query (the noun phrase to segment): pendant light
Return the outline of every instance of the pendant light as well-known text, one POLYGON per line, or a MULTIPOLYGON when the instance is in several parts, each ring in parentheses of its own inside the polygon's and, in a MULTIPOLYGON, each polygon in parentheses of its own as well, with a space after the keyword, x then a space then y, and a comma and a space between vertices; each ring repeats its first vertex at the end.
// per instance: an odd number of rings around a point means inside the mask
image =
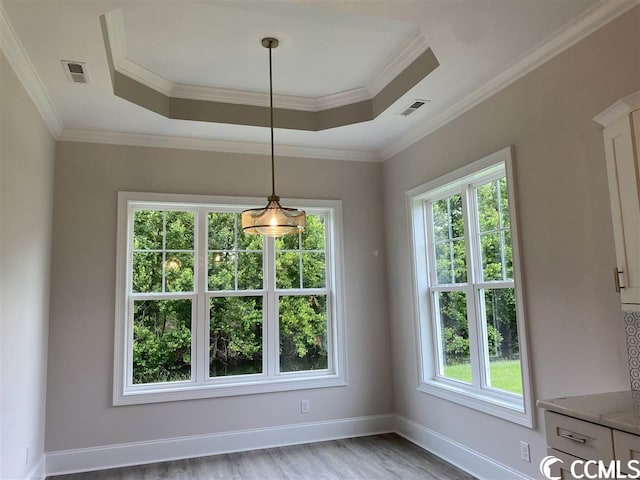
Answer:
POLYGON ((279 43, 275 38, 267 37, 262 40, 262 45, 269 50, 270 109, 271 156, 272 192, 268 199, 268 203, 264 208, 250 209, 242 212, 242 231, 247 234, 258 234, 271 237, 277 237, 289 234, 296 234, 304 231, 306 224, 306 215, 304 211, 292 208, 282 207, 279 202, 280 198, 275 193, 274 129, 273 124, 273 92, 272 69, 272 49, 277 47, 279 43))

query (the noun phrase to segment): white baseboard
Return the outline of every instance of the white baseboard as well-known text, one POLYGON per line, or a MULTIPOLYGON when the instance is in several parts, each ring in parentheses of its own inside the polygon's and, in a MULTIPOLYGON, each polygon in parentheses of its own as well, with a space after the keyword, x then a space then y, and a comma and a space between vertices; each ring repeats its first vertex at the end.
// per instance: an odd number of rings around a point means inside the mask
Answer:
POLYGON ((401 436, 474 476, 481 480, 496 480, 500 479, 511 480, 533 480, 532 478, 464 445, 425 427, 402 416, 396 415, 395 422, 395 433, 401 436))
POLYGON ((46 474, 53 475, 100 470, 125 466, 136 465, 219 454, 346 438, 394 432, 394 415, 388 414, 299 424, 229 432, 105 446, 99 447, 52 452, 46 453, 46 474))
POLYGON ((26 477, 27 480, 45 480, 45 468, 46 456, 43 454, 38 461, 33 467, 26 477))

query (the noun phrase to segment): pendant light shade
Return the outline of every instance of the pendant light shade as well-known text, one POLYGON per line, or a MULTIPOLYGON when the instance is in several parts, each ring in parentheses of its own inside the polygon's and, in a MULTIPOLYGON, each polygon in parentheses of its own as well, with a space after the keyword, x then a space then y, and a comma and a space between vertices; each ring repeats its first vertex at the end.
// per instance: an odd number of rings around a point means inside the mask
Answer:
POLYGON ((299 210, 292 208, 285 208, 280 205, 278 196, 269 196, 267 206, 263 208, 257 209, 245 210, 242 214, 242 228, 245 233, 262 235, 276 237, 289 234, 296 234, 305 230, 306 222, 306 216, 304 211, 299 210))
POLYGON ((279 202, 280 198, 275 193, 275 170, 273 128, 273 110, 272 49, 277 47, 279 42, 276 38, 267 37, 262 40, 262 45, 269 50, 270 108, 271 157, 272 193, 268 198, 268 204, 263 208, 251 209, 243 211, 241 216, 242 226, 242 231, 247 234, 251 234, 277 237, 289 234, 297 234, 304 231, 306 224, 306 215, 304 211, 292 208, 282 207, 279 202))

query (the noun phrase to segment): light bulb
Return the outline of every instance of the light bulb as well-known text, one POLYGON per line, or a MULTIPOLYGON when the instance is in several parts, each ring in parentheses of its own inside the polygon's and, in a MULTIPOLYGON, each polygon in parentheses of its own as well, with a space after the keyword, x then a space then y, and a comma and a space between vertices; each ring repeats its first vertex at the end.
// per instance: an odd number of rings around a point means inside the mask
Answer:
POLYGON ((271 227, 276 227, 278 226, 278 222, 275 216, 276 215, 272 216, 270 221, 269 223, 271 227))

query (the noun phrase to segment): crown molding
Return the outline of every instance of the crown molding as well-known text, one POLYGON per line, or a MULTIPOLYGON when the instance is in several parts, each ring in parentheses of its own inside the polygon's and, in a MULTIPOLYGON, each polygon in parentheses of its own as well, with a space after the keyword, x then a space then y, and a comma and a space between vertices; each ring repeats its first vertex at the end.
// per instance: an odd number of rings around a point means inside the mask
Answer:
MULTIPOLYGON (((269 105, 269 93, 236 89, 175 83, 149 70, 127 58, 126 35, 124 20, 121 9, 117 9, 105 14, 110 45, 115 69, 125 75, 168 96, 197 100, 257 106, 269 105)), ((282 108, 314 112, 343 106, 371 99, 376 95, 423 53, 427 50, 428 44, 423 34, 419 31, 404 48, 388 63, 376 75, 367 85, 345 91, 318 97, 309 97, 274 94, 273 100, 275 108, 282 108)))
POLYGON ((374 97, 388 85, 393 80, 422 54, 429 48, 428 42, 420 30, 412 39, 398 54, 394 56, 392 60, 386 64, 383 68, 365 87, 370 97, 374 97))
POLYGON ((629 114, 634 111, 640 109, 640 91, 639 91, 620 100, 593 118, 594 121, 606 128, 613 122, 624 116, 629 114))
POLYGON ((126 46, 126 38, 124 20, 121 9, 116 9, 104 15, 109 33, 109 40, 115 69, 127 76, 152 88, 168 96, 170 95, 173 87, 173 83, 134 62, 127 59, 126 46))
POLYGON ((0 48, 4 53, 10 65, 21 83, 39 111, 44 121, 54 138, 58 138, 63 130, 63 124, 46 89, 35 68, 29 58, 16 33, 12 25, 1 1, 0 2, 0 48))
POLYGON ((427 121, 418 125, 388 144, 379 153, 383 161, 387 160, 445 125, 488 98, 494 95, 531 71, 543 64, 600 28, 637 5, 640 5, 640 0, 604 0, 597 3, 582 14, 561 28, 513 62, 489 81, 441 112, 433 116, 427 121))
MULTIPOLYGON (((161 135, 90 130, 65 128, 58 140, 64 141, 136 146, 222 152, 261 155, 268 155, 270 151, 270 144, 238 141, 233 141, 204 138, 161 135)), ((292 157, 350 161, 377 162, 381 161, 376 151, 347 150, 275 144, 275 154, 282 157, 292 157)))

